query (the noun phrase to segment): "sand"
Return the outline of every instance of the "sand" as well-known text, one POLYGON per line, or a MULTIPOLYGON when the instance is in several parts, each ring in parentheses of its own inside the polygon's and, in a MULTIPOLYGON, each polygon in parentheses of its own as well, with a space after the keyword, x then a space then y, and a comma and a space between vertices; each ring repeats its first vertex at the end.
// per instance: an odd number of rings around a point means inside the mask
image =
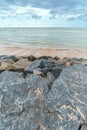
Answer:
POLYGON ((11 55, 20 56, 24 56, 33 55, 37 57, 42 56, 50 56, 54 57, 57 56, 61 58, 61 59, 65 57, 72 57, 70 58, 74 57, 87 59, 87 50, 78 50, 74 49, 73 51, 73 49, 69 49, 55 48, 29 48, 19 47, 11 46, 7 46, 5 47, 1 47, 0 50, 0 55, 11 55))

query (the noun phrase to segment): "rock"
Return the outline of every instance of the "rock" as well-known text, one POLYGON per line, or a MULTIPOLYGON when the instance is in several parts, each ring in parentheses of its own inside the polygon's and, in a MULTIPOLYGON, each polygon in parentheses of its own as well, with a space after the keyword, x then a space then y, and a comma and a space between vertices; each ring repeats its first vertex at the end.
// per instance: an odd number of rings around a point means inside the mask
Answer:
POLYGON ((48 72, 47 74, 47 78, 49 87, 49 91, 50 90, 53 83, 55 79, 55 78, 51 72, 48 72))
POLYGON ((28 60, 31 61, 33 61, 37 59, 35 56, 31 55, 29 57, 28 55, 28 60))
POLYGON ((52 59, 56 60, 60 60, 61 59, 57 56, 56 56, 52 59))
POLYGON ((11 59, 2 59, 4 60, 0 60, 0 64, 3 62, 9 63, 13 64, 15 62, 11 59))
POLYGON ((40 59, 42 60, 35 60, 35 61, 31 63, 31 65, 26 68, 25 71, 35 72, 34 71, 34 70, 38 70, 39 69, 42 73, 43 71, 43 76, 47 76, 47 73, 50 72, 54 75, 55 78, 57 78, 60 74, 63 68, 64 68, 64 64, 59 63, 61 62, 57 63, 50 61, 52 60, 47 61, 49 60, 40 59))
POLYGON ((55 78, 59 78, 58 77, 61 73, 63 69, 64 68, 62 68, 58 66, 55 67, 54 66, 50 72, 54 75, 55 78))
POLYGON ((50 72, 57 78, 60 74, 62 70, 62 69, 64 66, 64 64, 60 63, 61 62, 56 63, 50 60, 46 60, 43 59, 39 60, 35 60, 35 61, 31 63, 32 64, 28 66, 25 70, 26 71, 31 71, 32 72, 37 69, 40 68, 44 75, 45 76, 47 76, 47 73, 50 72), (60 68, 60 66, 61 66, 61 67, 60 68))
POLYGON ((55 78, 51 72, 48 72, 47 75, 47 80, 50 82, 54 82, 55 78))
POLYGON ((42 71, 44 76, 47 76, 47 74, 49 71, 50 70, 46 67, 40 70, 42 71))
POLYGON ((72 61, 77 62, 82 62, 83 60, 83 58, 78 58, 74 57, 73 56, 72 61))
POLYGON ((31 62, 27 59, 21 59, 19 60, 12 65, 16 66, 16 68, 25 68, 31 64, 31 62))
POLYGON ((9 82, 10 83, 14 83, 19 82, 20 79, 23 80, 23 77, 21 73, 8 71, 5 71, 1 73, 0 76, 0 83, 4 82, 2 83, 7 84, 9 82))
POLYGON ((7 59, 11 59, 15 62, 19 60, 19 59, 12 55, 2 55, 1 57, 0 55, 0 60, 7 59))
POLYGON ((0 71, 8 70, 20 72, 24 70, 25 69, 21 66, 17 66, 13 64, 5 62, 2 62, 0 67, 0 71))
POLYGON ((87 64, 87 60, 83 59, 84 58, 79 58, 73 57, 71 60, 71 64, 82 64, 86 65, 87 64))
POLYGON ((12 70, 16 68, 14 67, 13 64, 5 62, 2 62, 0 68, 0 70, 12 70))
POLYGON ((70 62, 72 59, 73 58, 65 57, 61 60, 64 62, 70 62))
POLYGON ((60 60, 57 61, 57 66, 63 68, 65 67, 65 62, 60 60))
POLYGON ((37 130, 40 128, 45 128, 45 126, 41 125, 40 126, 40 122, 43 122, 42 116, 43 114, 42 109, 43 103, 46 97, 46 93, 48 93, 48 87, 47 80, 36 75, 32 74, 25 79, 21 76, 23 75, 16 72, 11 72, 5 71, 0 74, 0 130, 18 130, 16 129, 25 130, 37 130))
POLYGON ((43 68, 44 67, 43 62, 43 60, 36 60, 32 62, 31 65, 30 65, 24 70, 27 71, 33 71, 38 68, 43 68))
POLYGON ((50 70, 52 70, 52 66, 53 68, 56 64, 56 63, 50 60, 46 61, 43 61, 44 66, 48 68, 50 70))
POLYGON ((38 60, 43 59, 47 60, 53 57, 50 56, 41 56, 36 59, 38 60))
MULTIPOLYGON (((87 107, 87 86, 87 67, 83 65, 75 65, 68 67, 64 69, 60 75, 57 80, 55 80, 52 86, 50 91, 47 96, 46 105, 47 108, 50 113, 55 113, 59 115, 61 120, 59 120, 59 127, 62 122, 64 124, 62 125, 64 130, 78 130, 79 128, 80 123, 78 122, 85 121, 82 123, 86 122, 87 116, 87 111, 86 113, 87 107)), ((56 129, 56 127, 53 128, 56 129)))

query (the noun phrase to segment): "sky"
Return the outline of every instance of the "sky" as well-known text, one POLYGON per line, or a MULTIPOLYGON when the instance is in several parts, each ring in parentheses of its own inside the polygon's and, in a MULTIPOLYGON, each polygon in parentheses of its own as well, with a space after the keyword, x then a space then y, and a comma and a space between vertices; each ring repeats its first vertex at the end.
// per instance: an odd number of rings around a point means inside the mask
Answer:
POLYGON ((0 0, 0 27, 86 27, 87 29, 87 0, 0 0))

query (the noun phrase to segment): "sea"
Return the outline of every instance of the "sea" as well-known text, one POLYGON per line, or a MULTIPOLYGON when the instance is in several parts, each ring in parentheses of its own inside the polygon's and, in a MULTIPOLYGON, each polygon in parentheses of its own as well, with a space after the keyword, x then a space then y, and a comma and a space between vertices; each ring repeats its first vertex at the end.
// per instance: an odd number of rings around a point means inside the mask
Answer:
POLYGON ((77 48, 75 49, 83 48, 87 49, 87 28, 73 28, 57 27, 52 27, 46 28, 48 27, 44 28, 46 27, 43 28, 39 27, 34 28, 36 27, 25 27, 27 28, 23 27, 19 28, 18 27, 16 28, 0 28, 0 47, 7 46, 13 46, 30 47, 49 47, 60 48, 58 47, 65 48, 77 48))

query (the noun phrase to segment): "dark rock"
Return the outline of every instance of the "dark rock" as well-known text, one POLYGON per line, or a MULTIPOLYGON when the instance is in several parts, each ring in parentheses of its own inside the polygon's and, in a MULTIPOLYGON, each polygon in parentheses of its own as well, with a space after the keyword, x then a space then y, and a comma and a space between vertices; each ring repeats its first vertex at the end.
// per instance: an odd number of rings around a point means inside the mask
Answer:
POLYGON ((28 55, 28 60, 31 61, 33 61, 37 59, 35 56, 31 55, 29 57, 28 55))
POLYGON ((43 59, 48 60, 48 59, 53 57, 50 56, 41 56, 36 59, 38 60, 43 59))
POLYGON ((54 66, 50 72, 54 75, 55 78, 59 78, 58 77, 61 73, 63 69, 64 68, 61 68, 58 66, 55 67, 54 66))
POLYGON ((56 66, 56 64, 54 62, 50 61, 46 61, 44 64, 45 67, 49 69, 49 71, 53 69, 52 68, 56 66))
POLYGON ((65 66, 65 62, 60 60, 58 61, 56 62, 58 63, 56 63, 58 67, 60 67, 64 68, 65 66))
POLYGON ((31 65, 30 65, 24 70, 27 71, 32 71, 36 69, 37 68, 43 68, 44 67, 43 62, 43 60, 36 60, 32 62, 31 65))
POLYGON ((11 58, 14 62, 15 60, 15 62, 19 60, 17 57, 13 56, 9 56, 8 58, 11 58))
POLYGON ((70 62, 72 59, 73 58, 65 57, 61 60, 64 62, 70 62))
POLYGON ((42 69, 39 71, 42 71, 45 77, 49 71, 50 72, 57 78, 60 74, 62 70, 62 69, 64 66, 64 64, 60 63, 61 62, 56 63, 50 60, 49 61, 47 60, 42 59, 40 60, 35 60, 35 61, 30 64, 32 65, 30 65, 24 70, 28 71, 26 70, 31 71, 33 71, 39 68, 42 69), (60 68, 61 65, 62 68, 60 68))
POLYGON ((78 58, 74 57, 73 56, 72 61, 80 62, 84 60, 82 58, 78 58))
POLYGON ((49 71, 50 70, 46 67, 41 70, 42 71, 44 76, 47 76, 47 74, 49 71))
POLYGON ((25 79, 27 75, 33 74, 33 71, 24 70, 22 73, 22 74, 25 79))
POLYGON ((57 56, 56 56, 52 59, 56 60, 60 60, 61 59, 57 56))
POLYGON ((7 59, 11 59, 16 62, 16 61, 20 60, 19 59, 12 55, 2 55, 1 57, 0 55, 0 60, 7 59))

